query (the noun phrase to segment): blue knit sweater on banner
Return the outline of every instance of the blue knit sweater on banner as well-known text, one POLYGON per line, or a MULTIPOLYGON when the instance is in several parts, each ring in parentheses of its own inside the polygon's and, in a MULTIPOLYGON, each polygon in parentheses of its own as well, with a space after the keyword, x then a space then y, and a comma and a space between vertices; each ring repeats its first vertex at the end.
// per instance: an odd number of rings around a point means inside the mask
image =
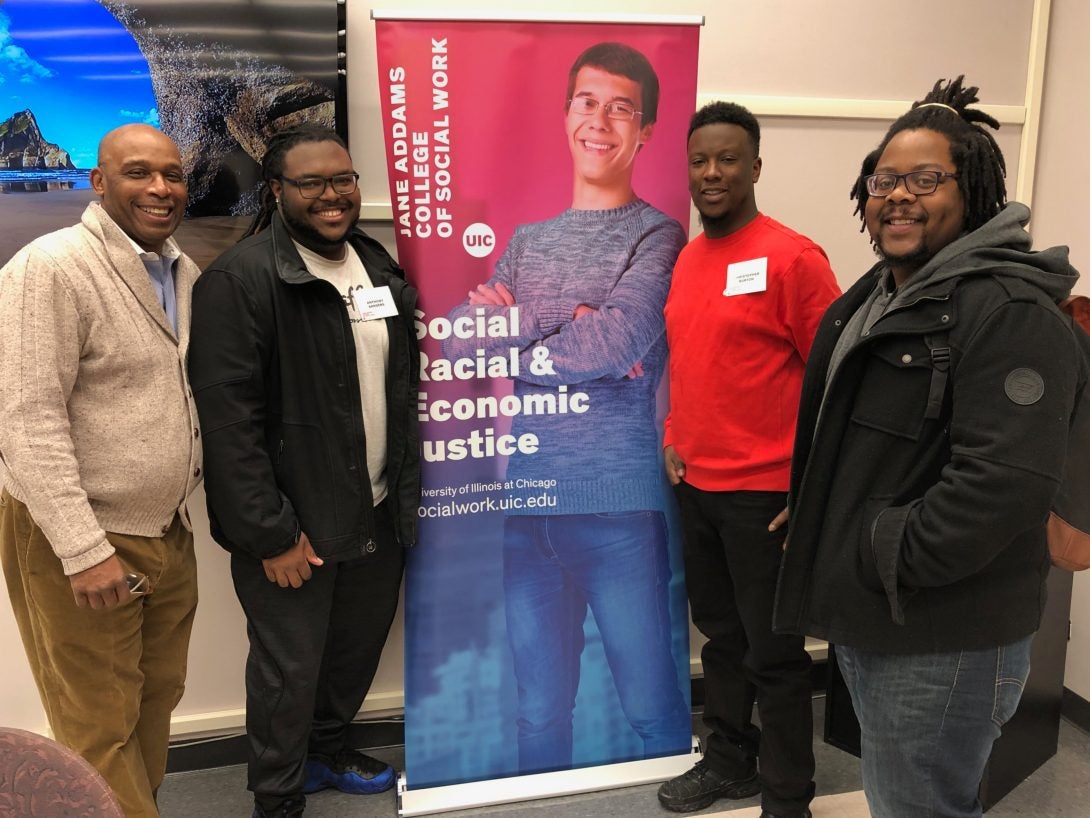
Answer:
MULTIPOLYGON (((506 478, 516 484, 511 497, 541 496, 539 481, 555 481, 556 505, 509 512, 523 514, 577 514, 662 508, 660 442, 656 417, 656 392, 665 367, 666 351, 663 311, 674 263, 686 237, 679 223, 640 199, 610 210, 568 210, 550 220, 518 227, 488 284, 503 283, 515 295, 520 333, 514 338, 449 340, 444 353, 450 357, 472 357, 482 346, 489 355, 505 355, 511 347, 519 348, 519 377, 513 382, 516 397, 536 396, 561 401, 584 392, 588 409, 583 413, 519 414, 512 421, 512 434, 534 433, 540 444, 536 453, 510 457, 506 478), (595 311, 574 319, 580 304, 595 311), (627 377, 639 362, 643 376, 627 377)), ((463 302, 450 316, 473 315, 476 308, 463 302)), ((511 311, 509 307, 486 307, 488 314, 511 311)))

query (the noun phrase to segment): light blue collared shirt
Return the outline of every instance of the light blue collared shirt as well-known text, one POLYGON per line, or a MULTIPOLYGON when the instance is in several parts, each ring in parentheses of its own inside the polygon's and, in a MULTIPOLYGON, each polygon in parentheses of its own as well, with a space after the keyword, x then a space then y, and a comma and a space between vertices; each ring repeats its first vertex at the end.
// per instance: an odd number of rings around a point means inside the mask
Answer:
POLYGON ((177 337, 178 329, 177 306, 174 275, 174 265, 182 253, 172 239, 168 239, 160 255, 143 249, 130 237, 129 239, 148 272, 151 284, 177 337))

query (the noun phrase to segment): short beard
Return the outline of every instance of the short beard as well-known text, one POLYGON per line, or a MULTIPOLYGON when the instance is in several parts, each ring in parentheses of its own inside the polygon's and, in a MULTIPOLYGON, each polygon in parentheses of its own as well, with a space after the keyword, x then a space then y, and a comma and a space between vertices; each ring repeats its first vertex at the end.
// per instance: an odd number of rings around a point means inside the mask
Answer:
POLYGON ((337 240, 330 240, 309 224, 296 218, 281 207, 280 214, 293 238, 304 246, 320 255, 327 251, 334 251, 343 246, 348 237, 355 228, 355 224, 351 224, 337 240))
POLYGON ((931 251, 921 242, 914 250, 898 255, 889 255, 882 250, 879 242, 872 239, 871 244, 874 251, 877 256, 891 266, 895 266, 910 269, 914 272, 921 268, 937 254, 931 251))

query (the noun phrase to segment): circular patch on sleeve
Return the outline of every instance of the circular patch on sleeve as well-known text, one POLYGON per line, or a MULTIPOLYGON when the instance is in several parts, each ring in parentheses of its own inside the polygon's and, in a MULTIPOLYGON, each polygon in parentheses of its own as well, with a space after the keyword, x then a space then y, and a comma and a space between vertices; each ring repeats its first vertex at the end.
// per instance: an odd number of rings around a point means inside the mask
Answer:
POLYGON ((1004 387, 1007 397, 1016 404, 1023 405, 1031 405, 1039 401, 1044 393, 1044 382, 1042 376, 1034 370, 1027 368, 1017 368, 1010 372, 1005 381, 1004 387))

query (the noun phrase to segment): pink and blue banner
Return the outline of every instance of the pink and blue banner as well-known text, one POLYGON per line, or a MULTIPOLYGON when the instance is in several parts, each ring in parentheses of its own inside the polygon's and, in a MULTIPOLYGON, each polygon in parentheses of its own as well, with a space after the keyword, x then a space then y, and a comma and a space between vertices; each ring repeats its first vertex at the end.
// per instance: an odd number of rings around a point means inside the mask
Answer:
POLYGON ((380 93, 399 260, 421 293, 417 324, 422 352, 418 407, 425 463, 418 546, 410 553, 406 597, 406 774, 414 789, 690 753, 688 621, 676 514, 660 460, 666 357, 662 312, 674 260, 689 222, 685 142, 687 123, 696 106, 697 26, 474 21, 377 20, 380 93))

